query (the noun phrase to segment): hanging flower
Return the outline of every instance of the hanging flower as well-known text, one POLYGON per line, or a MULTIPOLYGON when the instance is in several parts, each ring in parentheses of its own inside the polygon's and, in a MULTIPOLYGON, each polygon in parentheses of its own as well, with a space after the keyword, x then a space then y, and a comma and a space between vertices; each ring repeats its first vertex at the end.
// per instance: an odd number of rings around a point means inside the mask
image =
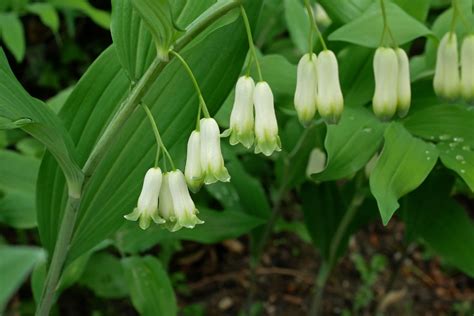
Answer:
POLYGON ((165 222, 158 214, 158 201, 162 179, 162 172, 160 168, 151 168, 146 173, 141 193, 138 200, 137 206, 132 213, 124 216, 126 220, 135 221, 139 220, 139 225, 143 230, 147 229, 150 225, 151 220, 158 224, 161 224, 165 222))
POLYGON ((166 221, 162 226, 166 228, 171 231, 175 231, 180 228, 175 229, 176 223, 176 218, 174 210, 173 202, 169 184, 169 171, 163 175, 163 178, 160 193, 159 204, 158 211, 160 216, 166 221))
POLYGON ((464 38, 461 50, 461 79, 462 95, 466 101, 474 101, 474 34, 470 34, 464 38))
POLYGON ((317 84, 318 80, 317 75, 317 56, 314 54, 306 54, 300 59, 297 70, 297 76, 296 89, 294 99, 295 108, 297 112, 300 121, 305 127, 312 121, 317 110, 317 84))
POLYGON ((446 33, 442 39, 438 48, 437 55, 437 59, 434 80, 434 89, 437 95, 449 99, 455 99, 459 96, 460 90, 460 82, 459 67, 457 37, 455 33, 446 33))
POLYGON ((200 131, 193 131, 190 136, 187 145, 187 152, 185 170, 185 176, 187 184, 191 191, 195 193, 199 191, 204 181, 204 175, 202 170, 201 161, 201 148, 200 131))
POLYGON ((255 116, 255 130, 256 140, 255 153, 262 153, 267 156, 269 156, 275 151, 281 151, 281 143, 278 134, 278 126, 274 106, 274 98, 270 87, 267 82, 262 81, 262 82, 257 83, 254 94, 255 116))
POLYGON ((398 98, 397 111, 399 116, 402 117, 406 116, 410 108, 411 102, 411 90, 410 71, 409 60, 407 55, 405 51, 398 47, 395 51, 397 56, 398 64, 398 98))
POLYGON ((336 124, 339 120, 343 112, 344 102, 343 95, 340 86, 337 58, 333 52, 329 50, 324 50, 319 54, 317 63, 318 85, 317 108, 320 114, 328 124, 336 124))
POLYGON ((398 58, 394 50, 390 48, 379 47, 376 51, 373 64, 375 79, 375 93, 373 97, 373 110, 376 116, 383 120, 387 120, 391 119, 397 110, 398 98, 399 71, 398 58))
POLYGON ((254 80, 248 76, 243 76, 238 79, 236 86, 234 103, 230 119, 230 144, 233 145, 240 143, 247 148, 250 148, 254 142, 254 120, 253 97, 255 86, 254 80))
POLYGON ((201 150, 201 164, 204 175, 204 184, 211 184, 219 181, 226 182, 230 182, 230 176, 224 165, 224 161, 221 150, 220 141, 220 131, 217 122, 211 118, 203 118, 200 122, 201 150))

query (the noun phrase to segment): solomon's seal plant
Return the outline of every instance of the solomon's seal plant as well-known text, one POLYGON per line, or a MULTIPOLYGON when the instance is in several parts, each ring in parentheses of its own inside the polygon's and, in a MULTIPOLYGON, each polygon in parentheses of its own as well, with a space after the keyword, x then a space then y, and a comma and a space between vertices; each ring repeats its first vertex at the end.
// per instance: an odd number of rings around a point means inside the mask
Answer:
MULTIPOLYGON (((76 282, 100 296, 127 298, 139 314, 173 316, 191 311, 179 311, 172 280, 184 271, 175 266, 175 251, 189 252, 184 240, 206 244, 206 249, 190 256, 193 263, 220 248, 208 244, 248 243, 235 251, 250 265, 243 275, 248 296, 242 312, 251 314, 259 296, 260 272, 294 275, 283 269, 258 269, 274 230, 295 232, 318 249, 318 271, 303 301, 313 302, 302 309, 315 316, 322 311, 326 285, 347 250, 352 235, 368 225, 389 225, 388 230, 404 236, 393 241, 402 254, 391 266, 401 266, 420 240, 434 253, 444 258, 443 263, 474 277, 474 225, 461 200, 468 200, 474 189, 474 107, 474 46, 472 0, 453 0, 449 7, 422 5, 415 1, 249 0, 112 0, 112 45, 102 53, 72 89, 61 111, 39 100, 29 95, 8 67, 8 56, 0 50, 0 230, 9 225, 6 241, 41 240, 41 247, 0 246, 2 276, 0 310, 34 267, 32 286, 39 316, 62 312, 61 292, 76 282), (16 236, 19 229, 38 227, 39 237, 32 231, 16 236), (34 156, 22 157, 36 146, 42 151, 34 156), (99 283, 111 279, 114 286, 99 283), (177 275, 167 274, 168 265, 177 275)), ((11 29, 18 29, 17 19, 0 13, 3 42, 14 45, 11 29)), ((393 285, 390 281, 377 299, 389 301, 393 285)), ((45 0, 21 8, 47 7, 45 0)), ((392 270, 390 279, 397 280, 398 269, 392 270)), ((210 256, 218 261, 227 251, 210 256)))

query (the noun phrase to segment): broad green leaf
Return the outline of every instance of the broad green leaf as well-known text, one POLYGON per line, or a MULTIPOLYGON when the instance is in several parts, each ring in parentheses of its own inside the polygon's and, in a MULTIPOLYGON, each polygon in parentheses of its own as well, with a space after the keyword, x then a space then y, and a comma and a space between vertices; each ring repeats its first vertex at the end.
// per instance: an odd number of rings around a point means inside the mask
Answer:
POLYGON ((472 127, 474 124, 474 112, 472 108, 460 105, 443 105, 431 106, 415 112, 407 117, 403 122, 404 125, 409 132, 432 142, 441 142, 439 141, 454 143, 459 142, 462 146, 466 145, 474 147, 474 140, 472 127))
POLYGON ((227 164, 227 168, 231 176, 231 181, 230 185, 235 189, 239 197, 239 203, 245 213, 263 219, 268 219, 271 213, 271 208, 263 187, 262 186, 259 180, 247 172, 237 156, 230 151, 228 147, 225 147, 224 154, 228 162, 227 164))
POLYGON ((344 24, 352 21, 364 13, 365 10, 372 4, 373 0, 320 0, 319 2, 324 8, 332 19, 340 22, 344 24))
MULTIPOLYGON (((60 114, 76 144, 78 154, 78 160, 81 165, 85 163, 87 156, 93 148, 98 136, 129 88, 129 82, 118 61, 113 47, 110 47, 97 59, 75 87, 65 104, 62 108, 60 114)), ((38 227, 42 243, 45 248, 52 251, 62 217, 65 204, 64 187, 64 179, 54 160, 46 153, 41 166, 37 188, 38 196, 38 227)))
POLYGON ((58 113, 64 105, 72 92, 74 89, 74 87, 70 87, 61 91, 56 95, 46 101, 47 105, 55 112, 53 113, 58 113))
POLYGON ((308 40, 310 32, 310 25, 309 21, 308 14, 302 2, 294 0, 284 0, 285 16, 287 27, 291 38, 293 42, 299 51, 300 55, 309 52, 309 42, 308 40))
MULTIPOLYGON (((296 88, 296 66, 291 64, 283 57, 279 55, 267 55, 260 59, 263 77, 269 83, 276 98, 289 97, 292 99, 296 88)), ((251 73, 256 74, 252 77, 257 78, 256 70, 251 73)))
POLYGON ((6 14, 0 13, 0 34, 3 41, 5 45, 14 56, 17 62, 21 62, 23 60, 25 53, 25 38, 24 29, 22 24, 18 16, 14 13, 10 13, 6 14))
POLYGON ((376 216, 376 206, 373 200, 366 200, 363 204, 358 206, 354 216, 348 219, 347 223, 343 225, 343 219, 346 215, 350 204, 349 195, 343 193, 341 188, 333 182, 328 182, 317 185, 313 183, 308 183, 304 185, 301 193, 302 203, 302 208, 304 215, 304 222, 314 244, 320 251, 325 261, 331 260, 331 247, 334 247, 335 260, 345 252, 348 243, 349 237, 361 227, 365 225, 376 216), (333 246, 336 233, 338 230, 342 231, 342 237, 337 249, 333 246), (345 228, 339 226, 348 224, 345 228))
POLYGON ((59 28, 59 17, 57 12, 53 6, 49 3, 29 3, 26 8, 29 12, 33 13, 39 16, 43 24, 47 25, 53 32, 57 33, 59 28))
POLYGON ((122 263, 125 270, 125 275, 130 289, 130 293, 133 305, 142 316, 149 316, 163 315, 170 316, 177 315, 177 304, 176 299, 171 282, 160 261, 150 256, 145 257, 132 257, 123 259, 122 263))
POLYGON ((45 260, 45 253, 42 249, 33 247, 7 246, 0 246, 0 285, 0 313, 3 311, 9 299, 25 280, 32 270, 35 264, 41 261, 45 260))
POLYGON ((344 94, 345 107, 357 107, 365 105, 372 99, 375 87, 375 84, 373 72, 373 50, 363 47, 353 45, 349 45, 338 54, 338 58, 340 66, 340 71, 339 71, 342 90, 344 94))
POLYGON ((304 182, 308 179, 307 170, 311 153, 315 147, 323 148, 324 136, 326 129, 325 124, 315 124, 308 127, 304 128, 296 117, 286 124, 281 133, 282 146, 284 149, 285 153, 281 155, 277 161, 278 167, 277 172, 277 179, 280 184, 284 182, 287 189, 297 186, 304 182), (284 167, 287 165, 287 169, 284 167))
POLYGON ((474 223, 464 208, 449 196, 453 186, 452 178, 443 174, 437 174, 432 176, 418 189, 407 197, 404 218, 407 228, 407 233, 413 238, 420 239, 436 253, 449 263, 453 265, 474 278, 474 223))
POLYGON ((440 153, 440 158, 443 164, 448 168, 454 171, 464 180, 473 193, 474 191, 474 148, 462 142, 451 141, 450 143, 446 142, 440 142, 437 146, 440 153))
POLYGON ((90 4, 87 0, 49 0, 47 1, 57 8, 66 9, 70 9, 77 10, 81 12, 89 17, 97 24, 105 29, 109 29, 110 23, 111 18, 109 13, 105 11, 97 9, 90 4))
POLYGON ((156 55, 156 48, 153 44, 152 37, 138 13, 134 8, 131 0, 112 0, 112 16, 111 31, 114 44, 118 57, 122 66, 127 73, 131 81, 136 81, 142 76, 156 55))
POLYGON ((91 256, 79 281, 79 284, 87 287, 93 291, 96 296, 110 299, 127 297, 128 291, 128 286, 124 274, 124 270, 120 261, 117 257, 105 252, 99 252, 91 256))
POLYGON ((176 32, 172 15, 171 5, 169 0, 134 0, 132 3, 134 7, 141 17, 146 26, 154 38, 155 44, 158 51, 158 55, 166 60, 168 57, 168 52, 171 47, 176 36, 176 32))
POLYGON ((436 147, 412 136, 403 126, 398 123, 391 123, 384 134, 385 142, 383 150, 370 177, 370 188, 372 193, 376 199, 384 225, 386 225, 392 216, 399 207, 398 199, 418 187, 426 178, 435 165, 439 155, 436 147))
MULTIPOLYGON (((329 36, 329 39, 333 41, 342 41, 356 44, 362 46, 373 48, 377 48, 382 44, 381 41, 383 30, 383 19, 379 2, 377 1, 367 9, 363 15, 338 29, 329 36)), ((387 20, 395 40, 398 45, 402 45, 416 38, 432 34, 430 30, 424 25, 406 13, 395 4, 390 2, 386 2, 387 16, 387 20)), ((386 35, 386 42, 392 44, 388 39, 386 35)))
POLYGON ((205 221, 205 224, 197 226, 193 229, 189 230, 183 230, 173 233, 156 226, 151 227, 145 231, 141 230, 135 223, 126 223, 124 227, 115 234, 115 241, 116 245, 122 252, 134 254, 142 252, 162 241, 173 239, 178 239, 189 240, 207 244, 216 243, 225 240, 239 237, 264 223, 264 220, 245 214, 244 212, 227 210, 221 212, 213 211, 203 207, 199 207, 199 218, 205 221))
POLYGON ((406 0, 395 0, 394 2, 402 9, 407 13, 409 14, 418 20, 422 22, 424 22, 428 16, 428 12, 430 8, 431 0, 420 0, 416 1, 406 0))
POLYGON ((35 188, 36 181, 39 168, 39 160, 33 158, 20 155, 12 151, 6 150, 0 150, 0 221, 16 228, 31 228, 36 226, 35 188))
POLYGON ((23 122, 20 126, 25 131, 43 143, 56 159, 59 163, 67 179, 70 186, 70 191, 77 193, 78 188, 77 185, 82 177, 82 173, 76 162, 74 146, 69 135, 65 129, 63 124, 60 120, 45 104, 29 95, 15 78, 7 62, 5 54, 0 50, 0 118, 8 120, 14 123, 19 122, 23 122))
POLYGON ((345 108, 340 124, 328 126, 325 143, 325 147, 327 154, 327 164, 325 169, 320 173, 313 175, 313 179, 320 181, 326 181, 335 180, 350 176, 363 167, 372 158, 379 148, 382 141, 385 126, 369 112, 362 108, 345 108))
MULTIPOLYGON (((143 111, 135 111, 117 136, 116 140, 90 180, 81 205, 70 251, 70 260, 76 258, 112 234, 124 224, 123 215, 129 213, 136 205, 145 172, 152 165, 155 152, 155 140, 149 124, 143 111)), ((128 90, 129 82, 117 58, 113 46, 97 60, 80 81, 61 111, 61 115, 77 147, 79 163, 83 164, 108 120, 112 117, 128 90)), ((211 112, 215 113, 234 86, 243 64, 248 48, 244 27, 239 20, 214 32, 184 55, 200 84, 211 112)), ((187 74, 178 61, 172 61, 166 68, 150 89, 144 99, 157 119, 164 142, 172 152, 175 161, 184 161, 184 156, 187 137, 194 127, 198 103, 194 88, 187 74)), ((64 187, 63 180, 55 164, 47 154, 40 171, 38 211, 41 237, 46 247, 51 250, 55 241, 64 206, 64 187)), ((246 7, 251 21, 255 21, 261 6, 261 1, 253 1, 246 7)), ((177 166, 183 168, 185 164, 181 163, 177 166)))

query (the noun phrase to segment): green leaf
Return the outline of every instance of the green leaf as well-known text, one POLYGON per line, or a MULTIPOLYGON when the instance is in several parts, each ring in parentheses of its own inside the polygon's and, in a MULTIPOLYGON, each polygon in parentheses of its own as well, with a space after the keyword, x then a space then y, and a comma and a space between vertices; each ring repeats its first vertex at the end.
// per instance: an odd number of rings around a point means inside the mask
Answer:
MULTIPOLYGON (((260 59, 263 76, 268 83, 269 83, 276 98, 289 97, 293 98, 296 88, 296 66, 288 62, 287 59, 280 55, 267 55, 260 59)), ((254 74, 253 78, 257 78, 257 73, 255 68, 252 72, 254 74)))
POLYGON ((313 175, 313 179, 320 181, 330 181, 350 176, 365 166, 367 162, 371 159, 379 148, 382 141, 385 126, 378 120, 367 110, 363 108, 345 108, 340 124, 328 126, 325 143, 325 147, 327 154, 327 164, 325 169, 320 173, 313 175))
POLYGON ((450 193, 453 186, 453 182, 452 178, 443 174, 435 174, 428 179, 420 188, 408 196, 406 206, 406 210, 404 218, 407 226, 407 232, 412 238, 416 238, 421 240, 445 260, 470 276, 474 278, 474 254, 473 250, 474 240, 474 223, 465 210, 454 200, 450 197, 450 193))
POLYGON ((6 150, 0 150, 0 190, 1 194, 0 203, 0 221, 16 228, 31 228, 36 226, 35 188, 36 181, 39 168, 39 160, 33 158, 20 155, 12 151, 6 150))
POLYGON ((248 173, 238 158, 228 147, 225 147, 224 154, 228 162, 227 164, 227 168, 231 176, 231 181, 230 185, 235 189, 239 197, 239 204, 242 208, 243 211, 250 215, 263 219, 269 219, 271 212, 271 208, 263 188, 259 180, 248 173))
POLYGON ((447 142, 442 142, 437 145, 438 149, 440 153, 440 158, 443 164, 448 168, 456 172, 466 183, 469 187, 472 192, 474 192, 474 153, 473 148, 463 142, 456 142, 454 141, 449 143, 447 142))
POLYGON ((146 316, 164 315, 169 316, 177 315, 177 303, 170 279, 168 277, 167 273, 159 261, 152 257, 148 256, 143 258, 137 257, 126 258, 122 261, 125 271, 125 275, 129 285, 132 302, 134 306, 141 315, 146 316))
POLYGON ((373 72, 373 50, 365 47, 361 47, 353 45, 349 45, 338 54, 338 58, 340 66, 340 75, 341 87, 344 94, 345 107, 360 107, 370 102, 373 96, 375 87, 375 82, 373 72))
POLYGON ((57 33, 59 29, 59 17, 57 12, 53 6, 49 3, 31 3, 26 6, 27 11, 38 15, 41 20, 43 24, 47 25, 54 33, 57 33))
MULTIPOLYGON (((377 1, 365 11, 363 15, 338 29, 329 36, 329 40, 336 41, 342 41, 356 44, 362 46, 373 48, 377 48, 381 45, 381 41, 383 30, 383 19, 379 2, 377 1)), ((427 27, 406 13, 395 4, 387 1, 386 6, 388 23, 397 44, 402 45, 415 39, 422 36, 431 35, 432 33, 427 27)))
POLYGON ((159 55, 166 60, 168 57, 168 52, 171 47, 176 36, 176 32, 173 23, 174 25, 171 6, 168 0, 134 0, 132 3, 135 8, 143 20, 148 29, 151 33, 154 39, 159 55))
POLYGON ((120 63, 127 73, 131 81, 137 81, 144 73, 153 60, 156 55, 156 48, 153 44, 152 37, 138 13, 134 8, 131 0, 112 0, 112 16, 111 31, 114 44, 120 63))
POLYGON ((406 128, 409 132, 432 142, 459 142, 463 145, 474 147, 474 137, 472 137, 472 127, 474 124, 474 112, 471 108, 461 105, 444 105, 431 106, 415 112, 406 118, 403 123, 406 128))
POLYGON ((14 14, 15 13, 3 14, 0 13, 0 34, 2 38, 5 45, 14 56, 17 62, 21 62, 23 60, 25 53, 25 38, 24 29, 18 15, 14 14))
POLYGON ((70 192, 76 193, 79 189, 78 184, 81 183, 82 173, 75 160, 75 149, 70 137, 59 118, 42 102, 30 96, 16 79, 8 65, 5 54, 0 48, 0 117, 10 121, 17 125, 20 121, 22 129, 43 143, 56 159, 59 163, 65 175, 68 180, 70 192))
POLYGON ((126 223, 124 227, 116 233, 115 237, 117 246, 122 252, 134 254, 142 252, 147 250, 161 241, 173 239, 178 239, 189 240, 209 244, 220 242, 227 239, 237 238, 257 227, 264 223, 264 221, 256 217, 238 211, 226 210, 221 212, 213 211, 203 207, 199 207, 200 212, 199 217, 206 222, 205 224, 197 226, 193 229, 187 230, 182 230, 173 233, 156 226, 151 227, 145 231, 141 230, 135 223, 126 223))
POLYGON ((109 13, 105 11, 97 9, 91 5, 89 3, 87 0, 49 0, 47 1, 57 8, 66 9, 70 9, 77 10, 88 16, 90 18, 97 24, 105 29, 109 29, 110 23, 111 18, 109 13))
POLYGON ((344 24, 352 21, 364 13, 364 12, 373 2, 373 0, 320 0, 319 2, 324 8, 327 12, 331 18, 344 24))
MULTIPOLYGON (((143 111, 135 111, 117 136, 116 140, 89 181, 80 209, 71 247, 69 260, 76 258, 112 234, 124 224, 123 215, 128 213, 135 207, 145 172, 152 165, 155 153, 155 140, 149 124, 143 111)), ((78 160, 82 165, 90 153, 104 127, 117 110, 121 101, 129 90, 129 82, 121 67, 113 47, 101 55, 77 85, 61 112, 61 116, 69 130, 79 153, 78 160)), ((216 112, 235 84, 247 53, 248 48, 244 27, 239 20, 216 31, 184 55, 202 88, 204 96, 212 113, 216 112)), ((144 100, 151 109, 154 116, 158 118, 163 141, 171 151, 175 161, 183 162, 187 138, 194 127, 198 103, 194 88, 187 74, 178 61, 172 61, 165 69, 150 89, 144 100)), ((42 241, 49 251, 53 248, 64 207, 64 182, 54 162, 46 155, 41 167, 38 188, 38 208, 39 218, 38 222, 42 241)), ((255 21, 261 6, 261 1, 253 1, 246 7, 251 21, 255 21)), ((185 163, 181 163, 177 166, 183 168, 185 163)))
POLYGON ((416 1, 406 0, 395 0, 394 2, 402 9, 407 13, 409 14, 418 20, 422 22, 424 22, 428 16, 428 13, 430 8, 431 0, 420 0, 416 1))
POLYGON ((128 289, 127 282, 124 275, 124 269, 119 259, 109 253, 101 252, 91 256, 79 281, 80 284, 87 287, 93 291, 95 295, 99 297, 112 299, 125 297, 128 293, 128 289))
POLYGON ((310 32, 310 25, 309 21, 308 14, 302 2, 293 0, 284 0, 285 17, 288 30, 291 38, 293 42, 298 49, 300 54, 308 53, 309 49, 308 45, 309 45, 308 39, 310 32))
POLYGON ((366 200, 363 204, 358 207, 354 217, 350 218, 345 229, 340 227, 348 211, 349 204, 348 197, 338 185, 334 182, 323 183, 318 185, 308 182, 303 186, 301 194, 302 202, 302 208, 304 215, 304 221, 308 231, 314 244, 320 251, 322 256, 326 262, 330 260, 331 253, 336 233, 339 229, 343 229, 342 237, 336 251, 334 260, 341 256, 347 248, 349 237, 361 227, 365 225, 376 216, 376 206, 373 200, 366 200))
POLYGON ((24 247, 0 246, 0 269, 1 273, 0 280, 0 312, 4 310, 6 304, 10 298, 25 280, 32 270, 35 264, 41 261, 45 260, 45 253, 42 249, 33 247, 24 247))
POLYGON ((399 207, 398 199, 418 187, 426 178, 435 165, 438 158, 438 151, 433 144, 429 144, 412 136, 403 126, 398 123, 391 123, 385 132, 385 142, 383 150, 370 177, 370 188, 372 193, 376 199, 384 225, 386 225, 394 213, 399 207))

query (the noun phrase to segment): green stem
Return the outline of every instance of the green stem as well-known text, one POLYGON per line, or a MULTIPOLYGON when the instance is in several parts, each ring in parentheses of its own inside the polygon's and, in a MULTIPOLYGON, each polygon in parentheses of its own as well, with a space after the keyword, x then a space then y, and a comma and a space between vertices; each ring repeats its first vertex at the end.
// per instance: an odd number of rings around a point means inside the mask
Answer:
POLYGON ((365 198, 365 194, 360 191, 361 184, 357 178, 356 191, 347 210, 342 219, 331 242, 329 253, 329 257, 327 261, 320 269, 316 285, 315 294, 311 306, 310 316, 317 316, 320 312, 325 285, 337 261, 337 252, 348 229, 350 224, 353 220, 365 198))
POLYGON ((240 9, 242 18, 245 26, 250 50, 256 65, 259 79, 259 81, 263 81, 263 77, 256 49, 254 43, 252 32, 248 17, 244 7, 241 4, 240 9))
MULTIPOLYGON (((66 259, 70 241, 72 237, 74 225, 61 225, 51 261, 44 284, 39 305, 36 311, 36 315, 45 316, 49 315, 51 307, 54 301, 54 296, 61 274, 64 263, 66 259)), ((76 198, 69 196, 63 218, 62 223, 75 223, 80 204, 80 198, 76 198)))
POLYGON ((391 41, 392 41, 392 44, 396 49, 398 46, 388 23, 388 19, 386 11, 385 1, 384 0, 380 0, 380 4, 383 18, 384 25, 384 29, 383 29, 381 42, 382 42, 383 45, 385 34, 388 33, 391 41))
POLYGON ((192 70, 189 65, 181 55, 177 52, 173 50, 169 52, 176 57, 181 63, 187 72, 189 76, 192 81, 199 98, 200 106, 200 110, 202 110, 206 118, 210 118, 210 115, 205 101, 201 90, 196 78, 195 77, 192 70))
POLYGON ((314 21, 313 11, 310 4, 309 5, 308 1, 305 1, 306 8, 308 12, 308 14, 310 30, 308 39, 309 39, 308 43, 309 47, 308 46, 308 51, 310 58, 311 59, 312 59, 313 47, 313 35, 314 29, 313 25, 314 21))
POLYGON ((157 153, 155 163, 155 167, 158 167, 158 163, 160 154, 160 148, 164 152, 171 165, 173 170, 175 170, 176 169, 173 161, 166 147, 163 142, 160 134, 155 120, 148 106, 143 103, 142 102, 142 106, 152 126, 154 134, 157 144, 157 153))
MULTIPOLYGON (((70 196, 66 206, 49 267, 43 288, 40 302, 35 314, 38 316, 48 316, 54 301, 54 296, 68 252, 70 243, 74 229, 77 215, 82 196, 82 192, 86 188, 89 179, 96 169, 125 123, 140 103, 143 97, 147 92, 158 76, 164 69, 165 63, 161 62, 157 56, 140 80, 133 88, 131 93, 119 108, 119 110, 101 136, 91 153, 82 170, 85 176, 80 185, 81 189, 78 196, 70 196)), ((240 1, 236 0, 224 0, 220 6, 204 14, 189 26, 186 32, 175 44, 175 50, 180 51, 188 44, 199 34, 221 17, 240 5, 240 1)), ((169 56, 171 61, 173 56, 169 56)))
POLYGON ((315 30, 322 45, 324 50, 328 50, 327 46, 325 41, 314 17, 313 10, 309 1, 310 0, 305 0, 305 2, 306 10, 307 10, 310 17, 311 25, 314 30, 315 30))

